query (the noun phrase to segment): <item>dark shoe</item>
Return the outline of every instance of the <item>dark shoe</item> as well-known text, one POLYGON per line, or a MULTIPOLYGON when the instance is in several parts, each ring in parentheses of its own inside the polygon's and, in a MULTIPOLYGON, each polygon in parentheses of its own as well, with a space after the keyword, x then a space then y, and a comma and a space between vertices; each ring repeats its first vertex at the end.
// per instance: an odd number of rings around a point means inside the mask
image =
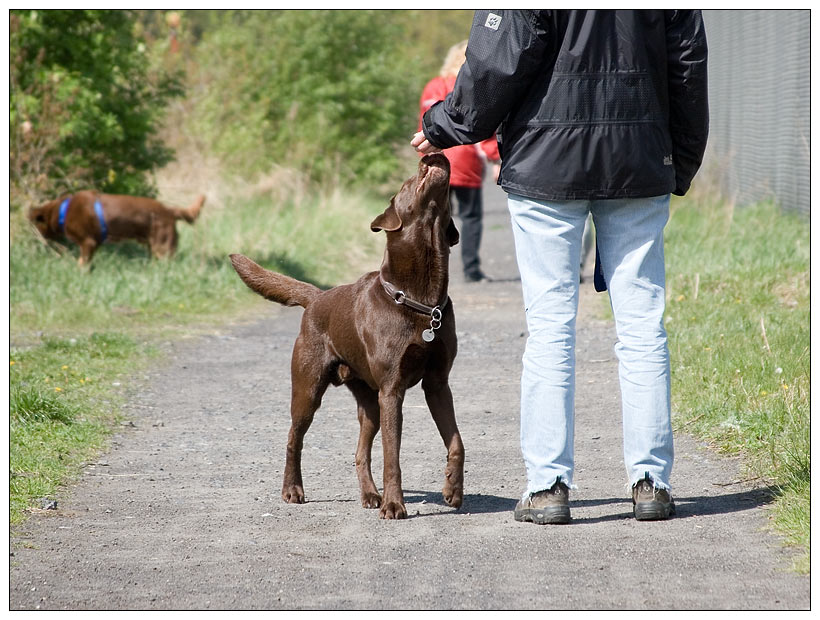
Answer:
POLYGON ((655 486, 647 472, 645 478, 638 481, 632 488, 633 506, 633 512, 636 519, 641 521, 654 520, 664 520, 675 514, 675 505, 668 491, 655 486))
POLYGON ((479 269, 464 273, 465 281, 470 282, 477 282, 488 279, 486 275, 479 269))
POLYGON ((558 480, 550 489, 531 494, 517 503, 514 512, 515 521, 528 522, 539 524, 565 524, 570 522, 571 518, 568 500, 569 492, 568 486, 558 480))

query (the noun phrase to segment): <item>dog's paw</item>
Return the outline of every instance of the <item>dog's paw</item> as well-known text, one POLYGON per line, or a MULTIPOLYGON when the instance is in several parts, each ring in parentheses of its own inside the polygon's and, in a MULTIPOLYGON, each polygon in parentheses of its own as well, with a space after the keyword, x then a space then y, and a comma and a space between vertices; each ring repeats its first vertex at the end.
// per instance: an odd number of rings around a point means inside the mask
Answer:
POLYGON ((381 508, 379 514, 379 518, 384 519, 403 519, 407 517, 407 513, 404 504, 395 502, 386 502, 381 508))
POLYGON ((286 503, 299 504, 305 503, 305 497, 303 487, 296 485, 285 485, 282 490, 282 498, 286 503))
POLYGON ((379 508, 382 502, 382 497, 378 493, 366 492, 361 493, 361 503, 364 508, 372 509, 379 508))
POLYGON ((446 503, 451 507, 458 508, 463 504, 463 490, 461 487, 455 488, 448 483, 443 487, 443 496, 446 503))
POLYGON ((463 499, 463 473, 458 469, 451 469, 449 465, 445 472, 445 483, 442 491, 445 502, 451 507, 458 508, 462 505, 463 499))

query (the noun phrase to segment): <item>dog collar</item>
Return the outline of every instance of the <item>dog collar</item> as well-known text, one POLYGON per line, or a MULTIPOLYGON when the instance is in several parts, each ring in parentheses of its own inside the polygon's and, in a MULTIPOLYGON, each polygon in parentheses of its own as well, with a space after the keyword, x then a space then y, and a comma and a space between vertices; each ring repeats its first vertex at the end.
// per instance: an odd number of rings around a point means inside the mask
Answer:
POLYGON ((66 216, 70 202, 72 196, 68 196, 61 204, 59 210, 59 218, 58 225, 61 232, 64 228, 66 216))
POLYGON ((430 328, 422 331, 422 338, 427 342, 431 342, 435 336, 435 331, 441 326, 442 311, 446 306, 449 301, 449 296, 439 305, 433 307, 413 300, 407 297, 404 292, 382 278, 381 274, 379 274, 379 279, 384 289, 390 298, 398 305, 406 305, 412 309, 431 317, 430 328))

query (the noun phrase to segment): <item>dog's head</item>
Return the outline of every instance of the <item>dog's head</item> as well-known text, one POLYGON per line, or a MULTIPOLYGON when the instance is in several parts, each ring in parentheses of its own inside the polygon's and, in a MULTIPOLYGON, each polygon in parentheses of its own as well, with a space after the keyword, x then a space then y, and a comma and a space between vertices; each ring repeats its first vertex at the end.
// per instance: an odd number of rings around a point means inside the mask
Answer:
POLYGON ((448 245, 453 246, 459 242, 459 234, 451 218, 449 200, 450 163, 442 153, 426 154, 419 162, 417 173, 405 181, 401 189, 391 200, 390 204, 384 212, 375 218, 371 224, 371 229, 375 232, 383 230, 390 233, 399 232, 407 232, 409 237, 414 237, 416 228, 422 231, 433 229, 443 230, 448 245))
POLYGON ((36 207, 30 207, 28 214, 28 219, 43 237, 50 239, 54 239, 59 237, 59 231, 53 230, 51 224, 53 211, 59 208, 62 199, 58 198, 36 207))

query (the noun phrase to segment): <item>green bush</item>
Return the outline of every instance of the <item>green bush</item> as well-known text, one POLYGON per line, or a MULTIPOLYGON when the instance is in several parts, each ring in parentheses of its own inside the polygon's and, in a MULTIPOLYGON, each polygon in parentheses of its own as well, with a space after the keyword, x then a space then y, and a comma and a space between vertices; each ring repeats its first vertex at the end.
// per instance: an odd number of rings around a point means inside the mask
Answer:
POLYGON ((153 195, 154 190, 148 173, 173 159, 171 151, 161 143, 157 135, 162 112, 169 99, 182 93, 179 77, 163 71, 153 71, 144 42, 134 35, 134 15, 127 10, 17 10, 10 14, 10 174, 12 205, 16 206, 47 195, 89 187, 108 192, 153 195))

